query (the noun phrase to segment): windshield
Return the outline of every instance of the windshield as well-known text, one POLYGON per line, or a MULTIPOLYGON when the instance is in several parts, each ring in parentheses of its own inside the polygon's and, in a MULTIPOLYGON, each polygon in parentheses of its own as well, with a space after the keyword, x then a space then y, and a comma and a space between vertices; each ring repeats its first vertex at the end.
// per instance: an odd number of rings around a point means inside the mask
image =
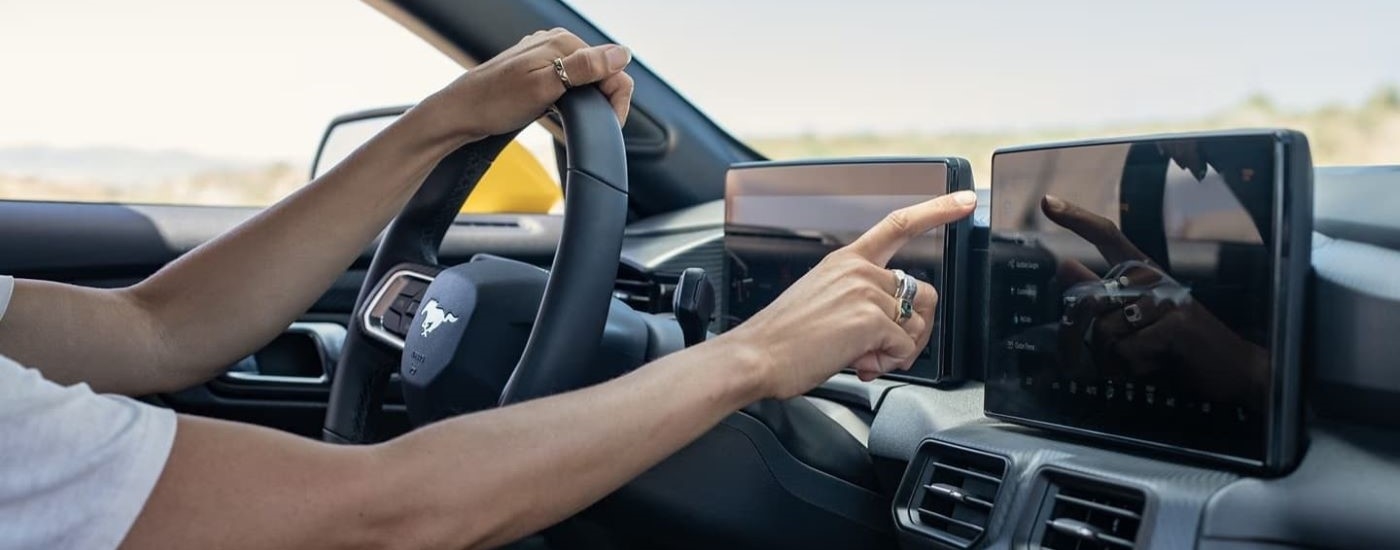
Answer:
POLYGON ((1400 33, 1400 2, 1348 1, 1317 3, 1200 0, 1150 4, 1133 2, 932 2, 927 0, 634 2, 618 0, 570 0, 571 4, 732 133, 767 157, 778 159, 864 155, 947 155, 971 160, 979 187, 990 182, 990 154, 998 147, 1068 139, 1146 133, 1268 126, 1290 127, 1308 134, 1317 164, 1400 164, 1400 33))

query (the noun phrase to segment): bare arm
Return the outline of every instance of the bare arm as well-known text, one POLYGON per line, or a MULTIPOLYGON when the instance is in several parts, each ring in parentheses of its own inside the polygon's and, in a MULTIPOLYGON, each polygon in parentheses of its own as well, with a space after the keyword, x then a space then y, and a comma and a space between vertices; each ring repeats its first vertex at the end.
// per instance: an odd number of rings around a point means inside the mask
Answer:
POLYGON ((99 391, 138 394, 179 389, 208 379, 279 334, 320 296, 404 205, 438 161, 454 149, 482 137, 512 131, 539 116, 564 90, 551 70, 540 74, 533 65, 547 66, 554 57, 565 57, 575 83, 599 82, 623 117, 631 95, 631 79, 621 72, 629 57, 617 46, 587 47, 578 39, 559 30, 535 35, 429 98, 347 158, 338 167, 228 233, 192 251, 132 288, 105 290, 26 280, 17 281, 12 303, 0 328, 0 352, 44 372, 46 377, 60 383, 87 382, 99 391))
POLYGON ((914 207, 877 227, 852 246, 832 254, 758 315, 719 338, 662 359, 618 379, 586 389, 447 420, 373 447, 337 447, 257 428, 182 417, 172 454, 160 481, 125 543, 126 547, 269 548, 394 547, 431 548, 491 547, 512 541, 576 513, 702 434, 730 412, 763 396, 785 398, 802 394, 853 362, 866 378, 910 365, 929 336, 928 326, 937 302, 934 289, 921 282, 913 318, 901 325, 890 317, 896 306, 893 276, 881 266, 909 237, 970 213, 975 195, 964 203, 948 197, 914 207))
POLYGON ((729 412, 760 396, 753 362, 736 362, 719 344, 648 366, 631 375, 601 386, 445 421, 375 447, 339 447, 243 425, 187 417, 181 418, 172 455, 150 500, 124 545, 128 547, 249 548, 413 547, 420 548, 491 546, 513 540, 575 513, 708 429, 729 412))

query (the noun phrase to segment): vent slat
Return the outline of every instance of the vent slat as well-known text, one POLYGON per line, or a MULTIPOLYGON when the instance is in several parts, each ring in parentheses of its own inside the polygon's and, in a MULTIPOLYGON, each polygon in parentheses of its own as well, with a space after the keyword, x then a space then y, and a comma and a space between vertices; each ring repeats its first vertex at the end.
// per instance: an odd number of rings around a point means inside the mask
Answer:
POLYGON ((637 311, 655 313, 664 310, 669 311, 669 303, 665 299, 664 292, 660 284, 653 281, 640 278, 638 274, 628 273, 620 276, 615 280, 613 294, 614 298, 620 300, 637 311))
POLYGON ((1101 533, 1099 536, 1099 540, 1106 542, 1125 548, 1131 549, 1135 547, 1135 544, 1131 541, 1110 535, 1101 533))
POLYGON ((1093 541, 1098 538, 1098 533, 1096 529, 1082 522, 1074 520, 1061 518, 1046 521, 1047 526, 1056 531, 1080 540, 1093 541))
POLYGON ((1070 502, 1074 504, 1094 509, 1100 511, 1136 520, 1141 519, 1141 515, 1129 510, 1103 504, 1065 494, 1062 492, 1055 496, 1055 499, 1070 502))
POLYGON ((509 220, 503 220, 499 221, 493 220, 457 220, 453 222, 453 226, 465 227, 488 228, 501 228, 518 229, 522 226, 519 221, 509 220))
POLYGON ((1001 484, 1001 478, 991 475, 973 470, 956 466, 950 464, 939 462, 935 462, 932 466, 936 469, 940 468, 954 471, 968 476, 977 478, 997 484, 1001 484))
POLYGON ((936 512, 923 508, 918 508, 918 512, 922 515, 932 516, 942 521, 977 531, 979 533, 984 532, 984 527, 976 524, 961 520, 936 512))
POLYGON ((1066 474, 1053 474, 1050 478, 1052 499, 1047 502, 1040 515, 1044 522, 1038 526, 1037 539, 1042 550, 1132 550, 1135 546, 1135 540, 1142 525, 1145 500, 1142 492, 1107 484, 1096 480, 1082 480, 1066 474))
MULTIPOLYGON (((1101 531, 1080 521, 1060 518, 1046 521, 1049 527, 1059 532, 1083 541, 1094 542, 1107 542, 1114 545, 1130 549, 1134 547, 1133 542, 1101 531)), ((1050 547, 1042 546, 1043 550, 1050 547)))
POLYGON ((945 484, 930 484, 923 487, 931 495, 951 500, 962 503, 971 504, 989 510, 992 506, 992 502, 986 500, 965 492, 958 490, 959 496, 954 496, 945 484))

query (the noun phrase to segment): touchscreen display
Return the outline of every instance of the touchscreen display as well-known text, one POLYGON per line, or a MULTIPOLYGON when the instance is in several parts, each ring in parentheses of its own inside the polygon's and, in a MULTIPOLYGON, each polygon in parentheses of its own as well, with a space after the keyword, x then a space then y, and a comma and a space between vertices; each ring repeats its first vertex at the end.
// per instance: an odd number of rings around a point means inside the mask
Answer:
POLYGON ((1219 136, 999 152, 993 158, 986 407, 989 414, 1253 461, 1264 459, 1271 370, 1270 343, 1275 266, 1273 214, 1278 186, 1276 142, 1268 136, 1219 136))
MULTIPOLYGON (((771 164, 733 167, 726 180, 725 218, 725 280, 721 312, 724 330, 735 326, 763 308, 831 252, 850 243, 892 211, 947 193, 948 167, 944 162, 873 162, 830 164, 771 164)), ((945 228, 940 227, 910 242, 887 266, 902 269, 916 278, 942 288, 945 228)), ((936 379, 942 304, 935 316, 933 338, 909 371, 901 374, 927 379, 936 379)))

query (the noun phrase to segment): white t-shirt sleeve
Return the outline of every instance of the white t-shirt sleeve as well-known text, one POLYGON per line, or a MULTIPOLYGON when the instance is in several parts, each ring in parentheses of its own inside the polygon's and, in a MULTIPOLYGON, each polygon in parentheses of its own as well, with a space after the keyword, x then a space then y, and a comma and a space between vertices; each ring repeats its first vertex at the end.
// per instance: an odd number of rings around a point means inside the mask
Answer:
POLYGON ((13 292, 14 285, 14 281, 13 277, 0 275, 0 320, 2 320, 7 309, 13 292))
POLYGON ((176 428, 175 413, 120 396, 96 394, 84 383, 65 387, 44 379, 40 373, 0 356, 0 548, 116 548, 130 530, 161 474, 172 445, 176 428))

